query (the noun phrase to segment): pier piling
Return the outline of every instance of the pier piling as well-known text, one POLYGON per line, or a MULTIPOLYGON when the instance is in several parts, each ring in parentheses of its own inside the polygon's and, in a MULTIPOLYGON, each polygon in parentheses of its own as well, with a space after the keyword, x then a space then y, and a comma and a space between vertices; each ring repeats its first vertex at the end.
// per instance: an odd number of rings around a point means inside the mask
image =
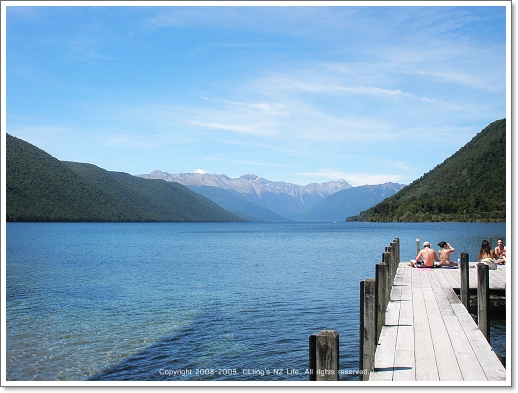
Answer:
POLYGON ((339 371, 339 335, 337 331, 333 330, 324 330, 315 335, 311 335, 309 339, 309 345, 310 381, 338 381, 339 371))
POLYGON ((460 281, 461 279, 460 288, 460 294, 461 302, 469 312, 470 307, 469 298, 469 254, 461 251, 460 258, 460 281))
POLYGON ((486 338, 489 343, 490 341, 490 332, 489 303, 490 299, 489 292, 489 266, 483 263, 477 263, 477 279, 478 283, 477 288, 478 320, 478 326, 479 328, 486 338))
POLYGON ((389 268, 386 263, 382 262, 376 265, 376 297, 377 301, 376 308, 377 312, 376 321, 376 340, 378 340, 381 332, 382 327, 385 325, 385 320, 386 308, 388 300, 390 294, 389 289, 389 268))
POLYGON ((374 370, 374 358, 377 341, 376 334, 376 283, 374 279, 370 278, 360 282, 360 356, 359 369, 365 372, 359 376, 361 380, 368 380, 370 372, 374 370))

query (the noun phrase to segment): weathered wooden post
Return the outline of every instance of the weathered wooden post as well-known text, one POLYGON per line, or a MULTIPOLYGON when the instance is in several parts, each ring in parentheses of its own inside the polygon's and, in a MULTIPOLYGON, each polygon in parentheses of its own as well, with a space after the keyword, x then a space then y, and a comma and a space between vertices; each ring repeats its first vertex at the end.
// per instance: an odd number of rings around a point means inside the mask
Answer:
MULTIPOLYGON (((392 277, 393 267, 394 261, 392 260, 390 252, 386 251, 386 252, 382 254, 382 262, 383 262, 388 266, 388 270, 391 274, 388 279, 387 287, 387 291, 389 296, 393 285, 394 277, 393 275, 392 277)), ((389 247, 385 248, 389 250, 389 247)))
POLYGON ((359 368, 364 373, 360 374, 360 380, 368 380, 370 372, 374 370, 374 358, 376 346, 376 318, 375 279, 369 278, 360 282, 360 355, 359 368))
POLYGON ((421 249, 420 246, 420 238, 416 238, 416 256, 418 255, 421 249))
POLYGON ((401 261, 400 258, 400 240, 399 238, 395 238, 394 240, 396 252, 396 259, 393 276, 395 277, 397 270, 401 261))
POLYGON ((388 296, 389 271, 387 264, 383 262, 376 265, 376 275, 375 279, 376 283, 376 309, 377 313, 376 320, 376 342, 378 341, 382 328, 385 324, 385 315, 387 307, 388 300, 388 296))
POLYGON ((315 335, 311 335, 309 339, 309 353, 310 381, 339 381, 339 335, 337 331, 333 330, 324 330, 315 335))
POLYGON ((401 261, 400 252, 400 239, 398 238, 395 239, 397 246, 397 259, 398 265, 401 261))
MULTIPOLYGON (((392 244, 389 244, 391 245, 385 247, 385 252, 384 254, 388 253, 388 257, 387 262, 385 262, 389 268, 389 274, 392 275, 394 259, 391 257, 393 256, 392 249, 392 244)), ((391 279, 393 279, 393 278, 391 275, 391 279)))
POLYGON ((397 251, 395 242, 392 242, 390 245, 391 263, 390 280, 393 281, 397 270, 398 265, 397 258, 397 251))
POLYGON ((470 308, 469 295, 469 254, 461 251, 460 258, 461 262, 460 263, 461 286, 460 291, 461 302, 469 312, 470 308))
POLYGON ((490 330, 489 307, 489 265, 482 263, 478 263, 477 266, 477 288, 478 318, 478 326, 486 338, 489 343, 490 341, 490 330))

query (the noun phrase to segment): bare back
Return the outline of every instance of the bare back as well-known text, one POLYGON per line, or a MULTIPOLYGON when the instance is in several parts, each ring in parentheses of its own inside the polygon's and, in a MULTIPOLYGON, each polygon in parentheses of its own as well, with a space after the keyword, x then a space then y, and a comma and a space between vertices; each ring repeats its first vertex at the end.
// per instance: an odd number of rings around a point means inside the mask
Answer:
POLYGON ((433 249, 426 247, 422 249, 416 259, 417 261, 422 260, 427 267, 433 267, 434 265, 434 261, 440 261, 436 253, 433 249))

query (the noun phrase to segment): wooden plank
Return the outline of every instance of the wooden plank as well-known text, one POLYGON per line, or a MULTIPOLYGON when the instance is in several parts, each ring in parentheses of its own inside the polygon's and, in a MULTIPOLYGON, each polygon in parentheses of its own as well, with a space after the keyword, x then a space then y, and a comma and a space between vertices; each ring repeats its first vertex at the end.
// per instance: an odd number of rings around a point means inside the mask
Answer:
POLYGON ((414 333, 413 318, 413 313, 412 278, 412 269, 403 269, 402 286, 400 308, 400 315, 395 352, 394 367, 394 372, 393 381, 415 381, 414 333))
MULTIPOLYGON (((453 299, 453 304, 459 304, 459 300, 452 288, 439 287, 441 280, 440 275, 442 274, 437 270, 435 275, 435 280, 431 279, 432 285, 436 284, 434 292, 436 300, 443 318, 449 339, 462 375, 462 379, 466 381, 475 381, 486 380, 483 370, 472 348, 469 343, 469 338, 464 334, 460 323, 449 299, 453 299), (449 291, 449 296, 445 295, 449 291)), ((467 315, 468 313, 466 310, 464 310, 467 315)))
MULTIPOLYGON (((496 381, 506 381, 506 370, 503 366, 453 289, 460 287, 460 269, 441 269, 425 270, 408 267, 406 262, 401 262, 396 273, 389 303, 387 307, 386 324, 382 329, 375 357, 375 370, 370 376, 369 380, 376 381, 477 381, 481 380, 496 381)), ((490 288, 505 288, 506 271, 505 266, 498 269, 490 272, 490 288)), ((470 281, 477 281, 476 268, 470 268, 470 281)))
POLYGON ((382 330, 376 350, 374 362, 374 372, 371 372, 369 376, 369 381, 392 381, 393 376, 395 353, 395 348, 397 337, 397 325, 392 326, 384 326, 382 330))
POLYGON ((506 265, 498 265, 498 266, 497 270, 494 270, 490 271, 490 289, 505 289, 506 285, 506 265))
POLYGON ((452 307, 455 312, 458 319, 466 336, 469 337, 469 342, 475 353, 484 373, 488 381, 506 381, 506 370, 501 363, 482 333, 478 328, 475 323, 462 304, 452 304, 452 307))
POLYGON ((444 277, 447 279, 451 287, 454 288, 460 289, 461 285, 460 278, 460 269, 441 269, 443 272, 444 277))
POLYGON ((398 326, 397 337, 394 360, 394 370, 393 381, 415 381, 415 370, 414 347, 414 329, 412 325, 402 325, 398 326))
POLYGON ((443 319, 432 288, 423 288, 423 292, 428 318, 431 328, 431 334, 434 348, 440 348, 440 350, 435 352, 437 366, 439 377, 441 381, 458 381, 463 380, 462 375, 453 350, 449 337, 446 333, 446 326, 443 319))
POLYGON ((397 286, 393 286, 391 293, 389 302, 387 305, 387 309, 385 319, 385 325, 398 325, 399 321, 399 316, 400 312, 401 300, 400 302, 401 296, 402 286, 401 285, 397 286))
POLYGON ((450 282, 449 277, 453 277, 453 275, 447 272, 453 270, 454 269, 437 269, 434 271, 436 279, 439 281, 440 288, 450 288, 452 287, 450 282))
POLYGON ((395 355, 394 366, 393 381, 415 381, 415 371, 414 352, 413 348, 409 350, 396 350, 395 355))
POLYGON ((421 283, 421 287, 424 288, 431 288, 430 280, 429 276, 433 273, 433 269, 423 269, 419 268, 421 269, 416 269, 416 273, 419 274, 420 274, 421 283))
MULTIPOLYGON (((469 343, 469 339, 465 334, 457 317, 445 292, 447 290, 454 290, 450 288, 440 288, 436 287, 435 297, 445 325, 444 336, 448 335, 457 363, 462 374, 462 380, 471 381, 486 380, 485 375, 472 348, 469 343)), ((436 278, 437 283, 440 281, 436 278)))
POLYGON ((424 297, 421 287, 415 285, 412 289, 413 299, 414 322, 413 325, 414 329, 415 375, 415 381, 439 381, 439 376, 436 362, 435 349, 432 342, 431 331, 426 312, 424 297))

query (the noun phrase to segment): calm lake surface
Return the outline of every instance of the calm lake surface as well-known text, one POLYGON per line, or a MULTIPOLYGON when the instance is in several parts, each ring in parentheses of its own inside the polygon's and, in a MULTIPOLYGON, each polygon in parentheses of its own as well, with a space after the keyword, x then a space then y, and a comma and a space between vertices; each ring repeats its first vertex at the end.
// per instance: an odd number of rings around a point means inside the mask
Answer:
MULTIPOLYGON (((453 255, 456 260, 463 250, 475 261, 482 240, 489 237, 506 239, 506 225, 496 223, 136 223, 6 223, 6 380, 19 381, 90 380, 143 381, 237 380, 244 381, 308 381, 308 337, 326 328, 340 333, 340 370, 344 370, 341 380, 357 380, 359 316, 359 282, 373 275, 385 248, 396 238, 400 239, 402 262, 415 257, 416 236, 435 245, 444 239, 457 249, 453 255)), ((491 343, 496 352, 506 355, 505 320, 492 323, 491 343)))

